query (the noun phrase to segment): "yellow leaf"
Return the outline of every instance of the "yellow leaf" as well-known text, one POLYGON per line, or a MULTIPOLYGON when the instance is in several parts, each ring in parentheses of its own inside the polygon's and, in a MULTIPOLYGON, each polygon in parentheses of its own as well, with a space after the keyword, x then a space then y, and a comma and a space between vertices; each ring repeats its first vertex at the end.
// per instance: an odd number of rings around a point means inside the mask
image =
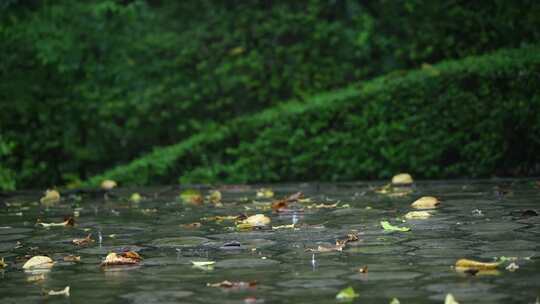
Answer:
POLYGON ((45 205, 49 205, 57 202, 60 201, 61 195, 60 197, 60 193, 56 190, 46 190, 45 194, 40 200, 41 203, 45 205))
POLYGON ((427 211, 411 211, 411 212, 406 213, 404 217, 407 219, 426 219, 430 217, 431 217, 431 213, 427 211))
POLYGON ((137 203, 141 201, 142 200, 142 196, 138 193, 133 193, 130 197, 130 201, 134 203, 137 203))
POLYGON ((0 269, 3 268, 7 267, 7 265, 4 260, 4 258, 1 258, 0 261, 0 269))
POLYGON ((66 286, 63 290, 56 291, 52 290, 48 292, 48 295, 63 295, 69 297, 70 295, 70 286, 66 286))
POLYGON ((431 196, 425 196, 418 199, 414 202, 410 206, 416 209, 431 209, 435 208, 440 204, 439 200, 435 197, 431 196))
POLYGON ((270 224, 271 220, 270 218, 262 214, 256 214, 245 219, 242 223, 247 224, 249 224, 256 227, 265 226, 269 224, 270 224))
POLYGON ((201 267, 213 265, 217 262, 213 261, 190 261, 194 266, 201 267))
POLYGON ((117 187, 117 183, 115 181, 111 180, 103 180, 100 186, 101 186, 101 189, 106 190, 110 190, 116 187, 117 187))
POLYGON ((45 269, 52 268, 54 264, 54 261, 50 258, 46 256, 34 256, 25 263, 22 268, 25 269, 45 269))
POLYGON ((407 173, 401 173, 394 176, 393 176, 392 180, 392 184, 395 185, 409 185, 413 183, 413 179, 411 175, 407 173))
POLYGON ((452 294, 448 293, 445 298, 445 300, 444 304, 459 304, 459 302, 457 302, 454 298, 452 294))
POLYGON ((487 270, 491 270, 496 269, 499 265, 499 263, 488 263, 482 262, 466 259, 459 259, 455 264, 456 269, 466 269, 487 270))
POLYGON ((272 198, 274 197, 274 193, 272 189, 268 188, 262 188, 258 190, 257 191, 256 196, 259 198, 272 198))

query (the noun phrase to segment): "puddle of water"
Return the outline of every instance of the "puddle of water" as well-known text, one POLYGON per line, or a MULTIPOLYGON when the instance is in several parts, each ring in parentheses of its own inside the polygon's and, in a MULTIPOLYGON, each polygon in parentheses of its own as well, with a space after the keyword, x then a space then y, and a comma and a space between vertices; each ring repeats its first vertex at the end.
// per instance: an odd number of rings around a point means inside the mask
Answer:
POLYGON ((0 271, 0 302, 21 304, 48 301, 83 303, 243 303, 244 299, 254 297, 266 303, 333 303, 337 292, 344 287, 353 286, 359 294, 358 303, 388 303, 394 296, 404 303, 441 303, 446 293, 452 292, 457 300, 464 303, 532 303, 540 293, 540 217, 523 211, 531 209, 539 212, 540 188, 531 180, 504 180, 505 193, 497 192, 498 181, 477 181, 423 182, 416 184, 409 196, 392 198, 372 192, 377 183, 309 184, 273 185, 278 198, 300 191, 313 200, 312 204, 349 204, 348 208, 310 209, 305 205, 295 212, 280 214, 258 209, 271 199, 256 198, 257 186, 223 187, 223 207, 185 205, 178 199, 179 189, 169 188, 136 189, 147 198, 138 204, 127 201, 132 191, 125 189, 114 190, 107 198, 89 194, 65 199, 56 205, 45 207, 37 203, 40 193, 29 192, 6 198, 0 209, 0 257, 4 257, 10 266, 0 271), (499 256, 517 257, 520 268, 513 273, 501 268, 498 274, 473 276, 457 273, 450 268, 459 257, 490 261, 499 256), (297 229, 235 231, 233 221, 207 222, 204 217, 262 213, 271 217, 273 226, 295 224, 297 229), (411 209, 408 205, 424 194, 441 198, 442 204, 429 219, 401 222, 400 218, 411 209), (144 259, 140 265, 102 269, 99 264, 109 251, 136 250, 144 259), (39 254, 51 256, 57 263, 51 270, 41 274, 26 273, 21 269, 25 256, 39 254), (344 238, 351 231, 358 233, 360 240, 347 246, 340 252, 311 252, 319 246, 332 246, 336 240, 344 238), (207 287, 207 283, 224 281, 258 281, 257 287, 235 290, 207 287), (37 219, 47 222, 58 222, 76 210, 79 214, 76 227, 35 227, 37 219), (378 225, 381 220, 412 228, 410 232, 386 232, 378 225), (42 295, 44 291, 61 289, 71 285, 70 299, 42 295), (90 233, 96 241, 87 246, 77 247, 70 242, 75 238, 83 238, 90 233), (217 263, 207 269, 193 267, 191 261, 210 261, 217 263), (63 256, 80 255, 81 262, 63 262, 63 256), (195 222, 203 223, 199 228, 182 226, 195 222), (359 273, 358 268, 368 265, 368 273, 359 273))

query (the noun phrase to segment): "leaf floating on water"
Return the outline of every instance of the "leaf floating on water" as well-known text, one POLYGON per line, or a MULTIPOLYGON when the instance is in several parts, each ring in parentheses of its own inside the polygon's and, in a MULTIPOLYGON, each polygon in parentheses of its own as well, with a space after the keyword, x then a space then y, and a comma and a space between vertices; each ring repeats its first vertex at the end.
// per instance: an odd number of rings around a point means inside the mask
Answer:
POLYGON ((341 300, 351 300, 357 297, 359 297, 359 293, 358 295, 353 288, 353 287, 350 286, 346 288, 341 290, 336 296, 336 299, 341 300))
POLYGON ((242 221, 242 224, 248 224, 254 227, 261 227, 270 224, 271 220, 270 218, 262 214, 255 214, 257 215, 250 216, 246 218, 246 219, 242 221))
POLYGON ((214 287, 225 288, 240 289, 251 288, 255 287, 259 283, 256 281, 252 281, 246 282, 240 281, 236 282, 227 280, 217 283, 207 283, 207 287, 214 287))
POLYGON ((393 298, 390 302, 389 304, 400 304, 400 302, 397 298, 393 298))
POLYGON ((43 228, 56 227, 73 227, 75 223, 75 221, 73 217, 67 217, 63 222, 59 223, 45 223, 38 220, 39 221, 35 224, 38 226, 45 227, 43 228))
POLYGON ((285 229, 293 229, 295 228, 295 224, 288 224, 290 225, 286 225, 272 226, 273 231, 274 230, 285 229))
POLYGON ((49 205, 54 203, 59 202, 61 197, 59 192, 56 190, 46 190, 45 194, 40 200, 41 203, 45 205, 49 205))
POLYGON ((383 229, 387 231, 392 231, 407 232, 411 230, 410 228, 406 227, 400 227, 392 225, 387 221, 381 221, 380 223, 383 229))
POLYGON ((62 259, 66 262, 79 262, 81 261, 81 257, 79 256, 70 255, 66 256, 62 259))
POLYGON ((6 262, 5 264, 4 258, 0 258, 0 269, 6 268, 8 266, 6 262))
POLYGON ((514 262, 510 263, 507 267, 506 265, 505 269, 511 272, 513 272, 520 268, 519 265, 518 265, 514 262))
POLYGON ((139 193, 135 192, 136 193, 132 193, 129 200, 134 203, 138 203, 142 200, 142 196, 139 193))
POLYGON ((363 266, 358 269, 358 272, 363 273, 368 273, 368 266, 366 265, 363 266))
POLYGON ((425 196, 418 199, 414 202, 410 206, 416 209, 433 209, 437 207, 440 203, 440 202, 436 197, 430 196, 425 196))
POLYGON ((445 300, 444 304, 458 304, 460 303, 456 301, 452 294, 448 293, 445 298, 445 300))
POLYGON ((259 198, 273 198, 274 196, 274 192, 272 189, 268 188, 260 188, 262 189, 257 190, 256 197, 259 198))
POLYGON ((241 215, 231 216, 219 216, 205 217, 200 219, 203 221, 215 221, 215 222, 219 223, 226 220, 243 220, 247 218, 248 217, 242 214, 241 215))
POLYGON ((304 198, 304 194, 301 192, 297 192, 283 199, 276 201, 273 202, 271 206, 272 210, 278 212, 283 211, 283 209, 287 209, 288 208, 288 204, 296 202, 300 201, 299 200, 304 198))
POLYGON ((22 268, 27 270, 32 269, 48 269, 53 267, 54 263, 54 261, 50 258, 46 256, 34 256, 25 263, 22 267, 22 268))
POLYGON ((195 222, 193 223, 186 224, 180 225, 184 228, 189 229, 196 229, 201 227, 203 225, 199 222, 195 222))
POLYGON ((221 199, 222 201, 222 195, 220 191, 218 190, 212 190, 208 196, 207 197, 207 198, 210 202, 211 203, 217 206, 222 206, 221 199))
POLYGON ((410 212, 406 213, 404 217, 407 219, 426 219, 430 217, 431 217, 432 214, 430 212, 426 211, 412 211, 410 212))
POLYGON ((51 296, 60 295, 62 295, 68 297, 70 296, 70 286, 66 286, 63 290, 56 291, 52 290, 50 290, 47 294, 51 296))
POLYGON ((112 189, 117 187, 117 185, 116 181, 112 180, 103 180, 100 185, 101 189, 106 190, 112 190, 112 189))
POLYGON ((95 240, 91 238, 91 234, 92 235, 90 232, 85 238, 73 239, 72 242, 74 245, 81 246, 89 245, 91 243, 95 242, 95 240))
POLYGON ((196 205, 202 205, 203 203, 203 198, 200 192, 196 190, 192 189, 187 189, 189 190, 184 190, 180 195, 181 200, 185 203, 187 204, 196 205))
POLYGON ((501 263, 488 263, 482 262, 466 259, 459 259, 455 264, 456 269, 459 270, 463 271, 467 269, 486 270, 493 270, 497 268, 500 264, 501 263))
POLYGON ((401 173, 392 177, 391 183, 394 185, 409 185, 413 183, 413 179, 411 175, 407 173, 401 173))
POLYGON ((189 261, 194 265, 192 266, 201 267, 213 265, 217 262, 213 261, 189 261))
POLYGON ((322 204, 318 204, 310 205, 306 206, 306 208, 311 209, 331 209, 338 208, 338 204, 340 203, 328 204, 324 204, 320 203, 322 204))
POLYGON ((115 253, 113 252, 108 254, 101 264, 102 268, 104 266, 127 265, 134 265, 139 264, 142 259, 138 253, 132 251, 129 251, 120 253, 115 253))

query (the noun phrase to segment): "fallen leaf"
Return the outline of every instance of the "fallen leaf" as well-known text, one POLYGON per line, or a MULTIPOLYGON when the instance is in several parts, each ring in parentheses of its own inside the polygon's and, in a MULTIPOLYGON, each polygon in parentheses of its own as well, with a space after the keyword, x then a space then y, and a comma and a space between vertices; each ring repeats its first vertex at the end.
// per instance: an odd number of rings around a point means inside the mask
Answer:
POLYGON ((134 203, 137 203, 141 201, 142 200, 142 196, 138 193, 134 192, 136 193, 132 193, 129 200, 134 203))
POLYGON ((74 218, 70 216, 71 217, 66 217, 63 222, 59 223, 47 223, 41 222, 39 219, 38 222, 35 224, 38 226, 45 227, 43 228, 56 227, 73 227, 75 223, 75 222, 74 218))
POLYGON ((406 213, 404 217, 407 219, 426 219, 430 217, 431 217, 431 213, 427 211, 411 211, 411 212, 406 213))
POLYGON ((85 238, 73 239, 72 242, 75 245, 80 246, 84 246, 94 242, 94 241, 91 237, 92 234, 90 232, 85 238))
POLYGON ((294 224, 290 224, 288 225, 272 226, 273 231, 274 230, 285 229, 294 229, 295 227, 295 225, 294 224))
POLYGON ((54 263, 54 261, 50 258, 46 256, 35 256, 31 258, 21 267, 24 269, 48 269, 53 267, 54 263))
POLYGON ((407 232, 411 230, 410 228, 406 227, 400 227, 392 225, 387 221, 381 221, 380 223, 383 229, 387 231, 392 231, 407 232))
POLYGON ((297 192, 287 197, 277 201, 274 201, 271 206, 272 210, 279 212, 287 208, 289 203, 297 202, 299 200, 303 198, 304 198, 304 194, 301 192, 297 192))
POLYGON ((256 197, 259 198, 272 198, 274 197, 274 193, 272 189, 268 188, 262 188, 258 190, 257 189, 256 197))
POLYGON ((457 302, 454 298, 452 294, 448 293, 445 298, 445 300, 444 304, 459 304, 459 302, 457 302))
POLYGON ((411 175, 407 173, 401 173, 392 177, 391 183, 394 185, 409 185, 413 183, 413 179, 411 175))
POLYGON ((437 207, 440 203, 440 202, 436 197, 430 196, 425 196, 418 199, 414 202, 411 205, 412 208, 419 209, 432 209, 437 207))
POLYGON ((138 253, 132 251, 129 251, 120 253, 115 253, 113 252, 108 254, 101 264, 102 268, 104 266, 127 265, 132 265, 139 264, 142 259, 138 253))
POLYGON ((253 281, 247 282, 240 281, 236 282, 227 280, 217 283, 207 283, 207 287, 214 287, 225 288, 240 289, 251 288, 255 287, 258 283, 257 281, 253 281))
POLYGON ((38 282, 44 280, 45 280, 45 274, 43 273, 37 273, 27 276, 26 281, 30 283, 38 282))
POLYGON ((41 203, 46 205, 55 203, 59 201, 61 197, 59 192, 56 190, 46 190, 45 194, 40 200, 41 203))
POLYGON ((194 266, 201 267, 213 265, 217 262, 214 261, 190 261, 193 265, 194 266))
POLYGON ((232 220, 239 221, 243 220, 247 218, 248 217, 243 214, 239 215, 233 216, 217 216, 207 217, 201 218, 201 220, 206 221, 214 221, 218 223, 227 220, 232 220))
POLYGON ((189 190, 184 190, 180 195, 181 200, 185 203, 193 205, 199 205, 203 204, 203 198, 200 192, 196 190, 192 189, 187 189, 189 190))
POLYGON ((397 298, 393 298, 390 302, 389 304, 400 304, 400 302, 397 298))
POLYGON ((343 289, 336 295, 336 299, 341 300, 351 300, 357 297, 359 297, 359 293, 358 295, 353 288, 354 287, 349 286, 349 287, 343 289))
POLYGON ((215 205, 221 205, 222 195, 220 191, 218 190, 212 190, 207 197, 207 198, 210 202, 211 203, 215 205))
POLYGON ((505 269, 511 272, 513 272, 520 268, 519 265, 518 265, 514 262, 510 263, 507 267, 506 265, 505 269))
POLYGON ((189 229, 196 229, 201 227, 203 225, 199 222, 195 222, 193 223, 186 224, 180 225, 184 228, 189 229))
POLYGON ((317 249, 316 250, 312 250, 310 251, 322 252, 320 253, 328 252, 339 251, 340 253, 343 249, 344 245, 335 245, 325 246, 319 245, 317 249))
POLYGON ((101 183, 101 189, 106 190, 111 190, 116 187, 117 187, 117 183, 113 180, 103 180, 101 183))
POLYGON ((58 295, 63 295, 69 297, 70 295, 70 286, 66 286, 63 290, 56 291, 52 290, 50 290, 47 294, 51 296, 58 295))
POLYGON ((337 208, 339 203, 331 204, 324 204, 320 203, 322 204, 318 204, 310 205, 306 206, 306 208, 311 209, 315 208, 316 209, 330 209, 337 208))
POLYGON ((488 263, 482 262, 466 259, 459 259, 455 264, 456 269, 459 270, 463 271, 467 269, 488 270, 492 270, 497 268, 500 264, 501 263, 488 263))
POLYGON ((253 226, 256 227, 266 226, 266 225, 270 224, 271 220, 270 218, 262 214, 257 214, 248 217, 244 220, 241 222, 244 224, 248 224, 253 226))
POLYGON ((363 266, 358 269, 358 272, 363 273, 368 273, 368 266, 366 265, 363 266))
POLYGON ((5 262, 3 257, 2 259, 1 257, 0 262, 0 269, 5 268, 8 266, 5 262))
POLYGON ((81 258, 80 256, 70 255, 66 256, 62 259, 66 262, 80 262, 81 258))

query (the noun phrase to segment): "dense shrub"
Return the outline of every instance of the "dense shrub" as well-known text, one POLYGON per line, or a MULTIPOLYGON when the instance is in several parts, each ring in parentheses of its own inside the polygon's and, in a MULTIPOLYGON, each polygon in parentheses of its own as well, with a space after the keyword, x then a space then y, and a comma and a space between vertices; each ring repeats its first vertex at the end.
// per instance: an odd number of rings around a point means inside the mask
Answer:
POLYGON ((89 184, 94 184, 107 177, 128 184, 145 184, 174 182, 179 175, 181 182, 256 182, 314 180, 343 180, 377 178, 385 178, 396 172, 407 171, 421 178, 446 177, 473 177, 532 173, 539 160, 536 152, 540 147, 540 91, 540 47, 529 47, 520 49, 499 51, 493 54, 446 62, 400 75, 392 74, 357 86, 312 97, 306 102, 289 102, 255 115, 239 118, 221 126, 216 125, 176 145, 160 149, 125 166, 120 166, 90 180, 89 184))
POLYGON ((375 1, 330 1, 326 0, 288 1, 233 0, 227 1, 157 1, 153 0, 123 1, 104 0, 86 1, 32 1, 11 0, 0 3, 0 126, 3 141, 11 146, 1 156, 3 176, 10 176, 9 184, 0 183, 0 187, 34 187, 75 182, 136 158, 158 146, 171 145, 207 128, 214 123, 220 123, 273 106, 284 100, 295 99, 302 100, 310 96, 389 72, 412 68, 446 59, 482 53, 504 47, 516 47, 539 40, 540 2, 531 0, 506 1, 502 0, 472 1, 439 0, 375 1))

